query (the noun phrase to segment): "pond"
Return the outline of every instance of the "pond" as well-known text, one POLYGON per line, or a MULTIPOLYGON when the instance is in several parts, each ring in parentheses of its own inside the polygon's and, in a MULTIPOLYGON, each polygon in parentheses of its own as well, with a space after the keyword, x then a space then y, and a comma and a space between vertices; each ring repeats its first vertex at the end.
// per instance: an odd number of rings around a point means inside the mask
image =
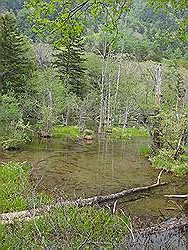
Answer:
MULTIPOLYGON (((56 198, 60 196, 66 199, 86 198, 91 196, 108 194, 117 192, 134 187, 151 185, 155 183, 160 170, 152 168, 147 159, 140 155, 139 148, 148 144, 148 139, 138 138, 126 141, 114 141, 107 139, 98 138, 97 140, 85 142, 81 140, 73 141, 69 139, 59 139, 37 140, 29 144, 21 151, 15 151, 5 154, 8 160, 23 162, 27 162, 33 166, 32 174, 31 178, 34 182, 37 190, 44 190, 54 195, 56 198)), ((134 226, 138 229, 147 227, 151 227, 154 223, 158 223, 178 215, 181 210, 182 203, 166 199, 164 194, 186 194, 188 189, 187 177, 177 177, 170 173, 164 172, 162 175, 162 181, 168 184, 146 193, 141 193, 134 200, 127 202, 124 198, 118 201, 117 206, 121 211, 130 216, 134 226)), ((136 241, 128 240, 128 249, 147 249, 165 249, 172 249, 167 246, 176 246, 173 249, 186 249, 187 245, 186 234, 175 230, 168 230, 170 231, 160 233, 152 234, 148 237, 147 235, 135 235, 136 241)))
MULTIPOLYGON (((148 144, 148 139, 138 138, 126 141, 114 141, 107 139, 98 138, 97 140, 86 142, 81 140, 73 141, 69 139, 59 139, 37 140, 32 143, 27 145, 24 150, 8 153, 8 160, 23 162, 28 162, 33 165, 32 179, 36 184, 37 190, 45 190, 56 196, 60 196, 66 199, 72 199, 108 194, 121 191, 121 190, 139 186, 145 186, 155 183, 159 172, 159 170, 152 168, 147 159, 140 155, 139 148, 148 144)), ((136 201, 126 202, 121 201, 120 207, 129 215, 154 221, 160 217, 170 218, 178 213, 182 204, 165 199, 163 194, 183 194, 187 193, 188 187, 187 177, 177 177, 170 173, 162 173, 162 181, 167 182, 168 185, 158 188, 147 194, 141 194, 136 201)))

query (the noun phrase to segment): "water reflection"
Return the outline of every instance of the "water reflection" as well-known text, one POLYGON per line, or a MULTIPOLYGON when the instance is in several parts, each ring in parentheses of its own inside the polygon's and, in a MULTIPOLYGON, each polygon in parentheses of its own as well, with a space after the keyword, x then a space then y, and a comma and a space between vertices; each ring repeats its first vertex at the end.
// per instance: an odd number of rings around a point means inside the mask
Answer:
MULTIPOLYGON (((129 141, 114 142, 108 139, 99 139, 91 143, 93 144, 88 144, 83 141, 74 142, 69 140, 43 140, 34 142, 26 147, 24 151, 16 152, 11 152, 6 156, 10 160, 18 161, 22 162, 27 161, 32 164, 33 169, 31 178, 35 183, 37 189, 42 190, 44 189, 53 194, 67 199, 92 196, 116 192, 130 187, 143 186, 154 183, 159 171, 151 167, 147 160, 140 156, 139 151, 139 147, 147 144, 147 140, 143 139, 137 139, 129 141)), ((162 215, 166 218, 175 217, 179 212, 178 204, 169 204, 168 200, 164 198, 164 194, 187 193, 188 185, 186 177, 178 178, 168 173, 163 173, 162 180, 168 182, 168 185, 154 190, 147 195, 143 193, 141 199, 127 203, 122 203, 118 202, 117 206, 124 210, 127 215, 142 217, 145 223, 147 218, 157 219, 162 215), (169 206, 174 209, 167 210, 169 206)), ((156 250, 161 249, 178 249, 182 250, 186 249, 186 234, 181 231, 170 230, 172 231, 165 231, 159 234, 141 235, 135 235, 135 241, 129 240, 128 249, 152 249, 156 250)), ((121 249, 125 249, 124 245, 121 249)))
MULTIPOLYGON (((159 171, 151 167, 147 160, 140 156, 139 151, 139 147, 147 144, 147 139, 138 139, 127 141, 114 142, 108 139, 99 139, 87 145, 84 141, 74 142, 70 140, 52 140, 36 141, 26 147, 24 151, 18 152, 11 152, 8 156, 9 159, 22 162, 27 161, 33 165, 32 179, 36 184, 39 190, 44 189, 51 193, 63 196, 70 199, 72 198, 87 197, 95 195, 101 195, 120 191, 127 188, 152 184, 155 182, 159 171)), ((174 204, 170 205, 175 210, 167 210, 169 203, 167 199, 164 199, 163 194, 186 193, 188 186, 186 178, 177 178, 168 173, 163 173, 162 180, 168 182, 169 185, 157 189, 147 195, 143 195, 142 199, 132 202, 126 203, 124 207, 125 212, 131 215, 146 215, 154 217, 158 217, 161 213, 165 216, 174 215, 178 212, 178 207, 174 204)))
POLYGON ((187 246, 188 234, 188 227, 187 229, 181 230, 166 230, 158 232, 153 232, 155 233, 149 234, 135 235, 135 239, 128 239, 128 243, 127 248, 130 250, 159 250, 163 249, 168 250, 187 250, 188 244, 187 246))

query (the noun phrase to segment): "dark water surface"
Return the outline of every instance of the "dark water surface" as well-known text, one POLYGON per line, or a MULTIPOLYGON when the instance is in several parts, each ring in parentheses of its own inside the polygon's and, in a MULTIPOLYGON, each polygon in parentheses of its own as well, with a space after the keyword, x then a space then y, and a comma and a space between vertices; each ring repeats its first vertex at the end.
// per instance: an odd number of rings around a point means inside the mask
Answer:
MULTIPOLYGON (((44 140, 39 140, 27 145, 24 150, 16 152, 11 152, 7 154, 8 160, 30 163, 33 167, 31 179, 35 182, 37 190, 45 190, 53 194, 57 197, 60 196, 66 199, 74 199, 82 197, 87 197, 108 194, 134 187, 150 185, 156 182, 159 170, 152 168, 147 159, 140 155, 139 150, 140 146, 147 146, 147 139, 137 139, 139 138, 128 141, 119 141, 114 142, 107 139, 99 139, 88 143, 81 141, 76 141, 56 139, 44 140)), ((165 199, 164 194, 186 194, 188 191, 188 185, 187 176, 183 177, 177 177, 170 173, 162 173, 161 182, 167 182, 167 185, 155 189, 147 193, 138 194, 137 200, 126 202, 124 200, 118 201, 117 205, 125 214, 130 215, 134 226, 139 229, 140 228, 150 227, 153 223, 157 223, 179 215, 182 208, 183 202, 165 199)), ((173 230, 149 235, 136 236, 136 241, 129 240, 128 249, 178 249, 182 250, 187 249, 187 233, 173 230)))

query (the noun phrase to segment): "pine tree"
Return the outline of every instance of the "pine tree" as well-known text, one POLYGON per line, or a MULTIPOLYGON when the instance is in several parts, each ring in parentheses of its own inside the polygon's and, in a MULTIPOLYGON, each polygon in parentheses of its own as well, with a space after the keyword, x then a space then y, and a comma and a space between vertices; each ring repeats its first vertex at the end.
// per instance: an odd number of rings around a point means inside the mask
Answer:
POLYGON ((66 41, 62 46, 58 48, 56 52, 54 54, 55 59, 54 62, 54 67, 58 69, 57 70, 62 81, 66 83, 69 90, 69 91, 74 93, 78 96, 82 98, 84 94, 84 77, 85 69, 83 65, 83 63, 85 60, 83 56, 84 56, 83 40, 79 34, 79 36, 75 36, 68 39, 66 41))
POLYGON ((20 94, 27 93, 32 90, 32 88, 29 83, 34 71, 36 67, 36 63, 34 53, 28 39, 24 36, 20 34, 17 28, 17 24, 15 16, 12 12, 6 12, 0 16, 0 49, 1 53, 0 58, 1 74, 3 77, 1 84, 1 89, 3 94, 7 94, 9 92, 13 92, 17 96, 20 94))

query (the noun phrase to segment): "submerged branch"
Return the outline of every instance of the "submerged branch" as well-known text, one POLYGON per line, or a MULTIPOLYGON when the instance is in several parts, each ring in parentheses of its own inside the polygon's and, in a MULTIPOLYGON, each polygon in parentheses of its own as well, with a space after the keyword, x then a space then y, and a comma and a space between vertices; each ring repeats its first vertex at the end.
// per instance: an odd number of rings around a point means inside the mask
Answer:
POLYGON ((148 186, 139 187, 121 191, 122 192, 115 193, 108 195, 100 196, 96 196, 84 199, 80 198, 75 201, 60 201, 52 205, 46 205, 39 208, 36 208, 23 211, 17 212, 6 213, 0 214, 0 219, 2 224, 11 224, 15 222, 13 221, 17 219, 20 220, 27 220, 27 221, 37 217, 38 216, 49 212, 53 210, 54 208, 61 207, 68 205, 83 207, 84 206, 101 205, 108 202, 115 201, 118 199, 126 197, 130 195, 138 193, 143 191, 147 191, 156 187, 161 186, 166 184, 164 183, 160 183, 160 179, 162 172, 161 170, 156 181, 156 183, 148 186))

